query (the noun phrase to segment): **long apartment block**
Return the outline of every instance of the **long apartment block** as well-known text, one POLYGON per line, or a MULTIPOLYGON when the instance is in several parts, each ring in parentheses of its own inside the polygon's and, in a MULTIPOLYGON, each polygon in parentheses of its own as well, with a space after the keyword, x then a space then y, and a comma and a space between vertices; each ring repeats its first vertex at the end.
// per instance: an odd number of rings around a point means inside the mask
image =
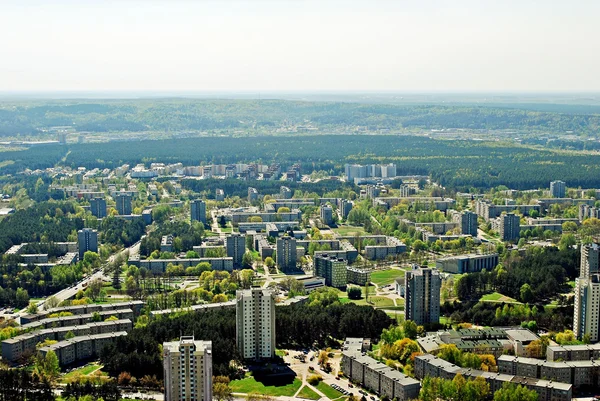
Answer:
POLYGON ((120 310, 109 310, 90 313, 86 314, 43 319, 38 321, 22 325, 21 328, 25 330, 37 330, 60 327, 74 326, 87 324, 93 321, 96 313, 100 316, 99 320, 103 321, 112 316, 113 316, 120 320, 125 319, 134 320, 134 313, 132 309, 122 309, 120 310))
POLYGON ((414 364, 415 377, 422 380, 426 377, 439 377, 444 379, 451 380, 459 373, 467 379, 474 379, 477 377, 483 377, 490 386, 490 391, 493 393, 501 389, 504 383, 511 383, 515 385, 521 385, 536 392, 539 396, 539 400, 552 401, 571 401, 573 385, 565 383, 509 374, 486 372, 479 370, 462 368, 435 356, 430 354, 416 356, 414 364))
POLYGON ((93 357, 97 357, 102 349, 120 336, 126 336, 128 332, 122 331, 120 332, 115 332, 77 337, 59 342, 39 349, 39 352, 44 356, 51 350, 55 352, 58 358, 61 367, 80 361, 89 359, 93 357))
POLYGON ((132 321, 128 319, 122 319, 109 321, 94 322, 83 325, 59 327, 39 330, 24 334, 2 341, 2 358, 10 362, 15 362, 21 359, 34 354, 36 349, 37 344, 46 340, 61 341, 65 340, 68 333, 72 333, 75 337, 109 333, 114 332, 129 332, 133 327, 132 321))
POLYGON ((395 369, 389 367, 363 353, 364 344, 364 340, 359 338, 347 338, 343 346, 341 365, 342 370, 347 377, 354 381, 382 396, 386 396, 390 399, 396 399, 400 401, 415 399, 417 398, 421 387, 420 382, 407 376, 395 369))
POLYGON ((571 384, 576 387, 585 386, 589 386, 596 387, 600 386, 600 360, 553 361, 548 361, 531 358, 502 355, 497 359, 498 369, 500 373, 509 374, 537 378, 544 378, 549 380, 571 384))
POLYGON ((72 313, 74 315, 80 315, 89 314, 96 312, 111 310, 129 309, 133 310, 136 315, 138 315, 145 304, 143 301, 127 301, 129 302, 124 302, 105 304, 94 304, 78 305, 55 308, 35 314, 29 314, 21 317, 20 321, 22 325, 47 318, 49 315, 64 312, 72 313))

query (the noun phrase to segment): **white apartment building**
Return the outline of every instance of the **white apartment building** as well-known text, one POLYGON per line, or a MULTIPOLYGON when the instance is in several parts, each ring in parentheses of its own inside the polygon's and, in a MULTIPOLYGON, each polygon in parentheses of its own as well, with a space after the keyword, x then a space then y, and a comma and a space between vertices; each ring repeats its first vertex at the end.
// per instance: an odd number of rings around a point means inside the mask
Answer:
POLYGON ((212 341, 195 341, 193 336, 184 336, 178 341, 163 343, 163 361, 164 375, 165 401, 212 401, 212 341))
POLYGON ((238 350, 244 359, 269 359, 275 357, 275 298, 271 291, 260 288, 253 288, 249 290, 241 290, 236 292, 236 338, 238 350))

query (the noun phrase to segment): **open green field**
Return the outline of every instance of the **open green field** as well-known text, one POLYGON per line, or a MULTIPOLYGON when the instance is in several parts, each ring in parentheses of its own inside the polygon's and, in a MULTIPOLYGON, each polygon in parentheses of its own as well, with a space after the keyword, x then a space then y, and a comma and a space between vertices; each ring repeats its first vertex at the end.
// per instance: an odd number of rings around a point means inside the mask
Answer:
POLYGON ((60 380, 62 382, 67 383, 71 380, 80 375, 86 376, 102 368, 102 366, 96 363, 91 363, 79 368, 74 370, 62 376, 60 380))
POLYGON ((333 231, 340 236, 348 236, 363 235, 366 233, 363 227, 359 226, 354 226, 340 225, 339 227, 331 229, 333 231))
POLYGON ((245 379, 231 381, 230 386, 234 393, 247 393, 256 392, 260 394, 271 396, 286 396, 293 397, 296 392, 301 388, 302 381, 296 377, 293 382, 289 384, 280 386, 267 386, 255 380, 254 377, 248 375, 245 379))
POLYGON ((483 295, 480 299, 480 301, 485 302, 509 302, 518 303, 518 301, 510 297, 504 295, 497 292, 492 292, 494 293, 483 295))
POLYGON ((325 383, 321 381, 317 386, 315 386, 318 390, 322 392, 325 396, 332 400, 345 396, 342 393, 325 383))
POLYGON ((316 392, 309 387, 308 386, 304 386, 297 395, 296 397, 299 398, 314 400, 317 400, 321 398, 316 392))
POLYGON ((393 283, 397 277, 404 277, 405 273, 405 270, 397 269, 391 269, 387 270, 383 270, 375 271, 371 273, 371 282, 375 284, 380 287, 388 285, 393 283))

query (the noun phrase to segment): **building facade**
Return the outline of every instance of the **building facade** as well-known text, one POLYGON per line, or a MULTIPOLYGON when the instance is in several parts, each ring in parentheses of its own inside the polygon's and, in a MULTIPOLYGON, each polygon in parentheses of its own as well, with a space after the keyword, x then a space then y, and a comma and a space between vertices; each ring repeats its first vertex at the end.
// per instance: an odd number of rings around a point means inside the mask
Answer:
POLYGON ((512 213, 508 213, 499 217, 499 230, 500 238, 504 241, 515 241, 519 239, 520 235, 520 217, 512 213))
POLYGON ((78 231, 78 237, 79 257, 81 261, 84 256, 85 252, 89 251, 98 253, 98 232, 90 228, 85 228, 78 231))
POLYGON ((129 194, 115 194, 116 209, 119 215, 132 215, 132 196, 129 194))
POLYGON ((268 290, 256 287, 251 289, 237 291, 236 296, 236 341, 238 350, 244 359, 251 359, 255 360, 264 359, 272 359, 275 355, 275 299, 273 293, 268 290))
POLYGON ((566 194, 566 186, 565 182, 556 180, 558 181, 552 181, 550 184, 550 193, 553 198, 565 198, 566 194))
POLYGON ((181 337, 179 341, 169 342, 163 343, 163 359, 164 379, 165 401, 212 401, 212 341, 196 341, 192 335, 191 337, 181 337))
POLYGON ((411 320, 420 325, 427 323, 439 323, 440 311, 440 299, 441 279, 438 271, 430 268, 420 268, 413 265, 413 270, 406 272, 405 279, 405 312, 407 320, 411 320))
POLYGON ((333 222, 333 208, 329 205, 322 205, 320 208, 320 214, 321 220, 323 224, 328 226, 332 224, 333 222))
POLYGON ((327 286, 338 288, 344 288, 347 284, 347 262, 343 259, 325 254, 314 256, 314 274, 319 277, 323 277, 327 286))
POLYGON ((246 236, 238 233, 233 233, 225 238, 225 245, 227 256, 233 258, 233 268, 238 269, 242 268, 243 257, 246 251, 246 236))
POLYGON ((574 303, 574 311, 573 330, 578 339, 582 339, 588 334, 592 343, 600 340, 600 273, 599 269, 600 265, 600 246, 597 242, 590 244, 581 244, 580 276, 576 280, 574 303))
POLYGON ((280 270, 285 273, 292 272, 297 270, 297 248, 296 239, 292 237, 282 237, 277 239, 276 244, 276 262, 280 270))
POLYGON ((90 210, 92 214, 93 215, 98 218, 103 218, 107 216, 107 211, 106 200, 103 198, 97 197, 90 199, 90 210))
POLYGON ((198 221, 204 224, 207 222, 206 217, 206 203, 202 200, 194 200, 190 202, 191 221, 198 221))

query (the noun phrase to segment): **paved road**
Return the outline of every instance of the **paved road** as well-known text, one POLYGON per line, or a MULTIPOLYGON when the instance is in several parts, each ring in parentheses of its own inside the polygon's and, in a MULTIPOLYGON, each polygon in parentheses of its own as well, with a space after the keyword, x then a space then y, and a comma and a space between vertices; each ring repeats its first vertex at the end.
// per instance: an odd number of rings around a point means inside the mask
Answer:
MULTIPOLYGON (((128 251, 131 254, 139 253, 139 249, 141 241, 139 241, 128 248, 123 249, 118 253, 110 256, 107 262, 99 269, 73 286, 66 288, 52 295, 60 302, 74 297, 79 290, 84 290, 91 281, 97 279, 111 279, 104 275, 104 270, 109 264, 113 262, 118 255, 123 254, 128 251)), ((40 300, 37 305, 39 311, 43 311, 45 306, 45 300, 40 300)), ((27 314, 26 307, 23 310, 19 312, 18 317, 27 314)))

